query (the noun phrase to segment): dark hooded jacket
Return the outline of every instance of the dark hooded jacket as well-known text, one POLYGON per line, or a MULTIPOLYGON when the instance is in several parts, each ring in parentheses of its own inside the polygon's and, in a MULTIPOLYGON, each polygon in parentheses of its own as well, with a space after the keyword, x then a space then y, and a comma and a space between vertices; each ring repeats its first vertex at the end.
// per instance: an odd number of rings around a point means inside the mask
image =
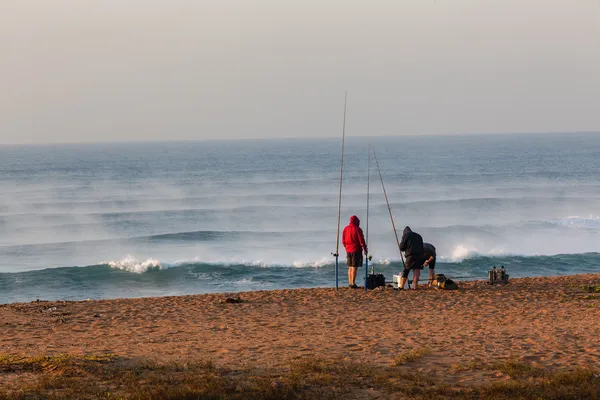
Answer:
POLYGON ((424 243, 423 246, 426 260, 427 259, 433 256, 433 262, 435 262, 437 256, 436 255, 436 249, 432 244, 428 243, 424 243))
POLYGON ((366 254, 367 250, 367 245, 366 245, 363 232, 359 225, 360 221, 357 216, 350 216, 350 223, 344 228, 342 238, 342 243, 348 253, 361 252, 363 249, 366 254))
POLYGON ((414 232, 408 226, 404 229, 400 245, 400 250, 405 252, 405 257, 414 257, 423 258, 424 254, 423 239, 418 233, 414 232))

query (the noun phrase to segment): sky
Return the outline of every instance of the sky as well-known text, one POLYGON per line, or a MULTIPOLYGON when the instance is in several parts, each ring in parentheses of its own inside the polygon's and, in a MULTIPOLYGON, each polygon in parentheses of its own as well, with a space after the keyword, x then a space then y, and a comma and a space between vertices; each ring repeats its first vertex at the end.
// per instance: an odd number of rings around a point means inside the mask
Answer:
POLYGON ((600 131, 600 0, 224 0, 4 0, 0 6, 0 143, 30 143, 309 137, 341 136, 345 89, 348 93, 346 135, 353 136, 592 131, 600 131))

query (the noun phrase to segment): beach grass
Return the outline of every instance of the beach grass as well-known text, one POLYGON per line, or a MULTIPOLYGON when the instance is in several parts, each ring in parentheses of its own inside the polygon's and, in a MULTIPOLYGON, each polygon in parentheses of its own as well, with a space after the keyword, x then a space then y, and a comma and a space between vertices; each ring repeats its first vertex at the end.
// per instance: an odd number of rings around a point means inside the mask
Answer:
POLYGON ((452 364, 451 366, 451 370, 461 372, 474 370, 479 369, 481 369, 483 364, 482 365, 481 361, 475 360, 473 360, 467 363, 462 363, 452 364))
POLYGON ((527 363, 514 359, 509 360, 491 363, 487 368, 491 370, 496 370, 501 372, 505 374, 514 379, 523 378, 534 378, 543 377, 546 375, 546 371, 543 369, 535 367, 527 363))
POLYGON ((399 366, 400 365, 404 365, 415 361, 431 353, 430 349, 426 347, 422 347, 417 349, 410 349, 407 351, 402 353, 396 357, 395 361, 395 365, 399 366))
POLYGON ((582 289, 587 292, 594 293, 600 293, 600 284, 596 284, 598 285, 585 285, 581 286, 582 289))
POLYGON ((448 385, 437 376, 428 375, 399 366, 376 366, 346 361, 309 358, 293 362, 286 371, 231 370, 215 366, 212 362, 187 360, 163 363, 153 360, 128 360, 112 355, 64 355, 49 357, 21 357, 0 355, 1 374, 29 372, 12 385, 0 390, 0 400, 83 399, 314 399, 355 398, 384 398, 393 394, 426 399, 448 398, 463 399, 589 399, 600 398, 600 374, 596 371, 583 369, 556 372, 546 371, 516 360, 500 361, 488 365, 470 364, 470 369, 499 370, 511 377, 508 381, 477 386, 448 385))

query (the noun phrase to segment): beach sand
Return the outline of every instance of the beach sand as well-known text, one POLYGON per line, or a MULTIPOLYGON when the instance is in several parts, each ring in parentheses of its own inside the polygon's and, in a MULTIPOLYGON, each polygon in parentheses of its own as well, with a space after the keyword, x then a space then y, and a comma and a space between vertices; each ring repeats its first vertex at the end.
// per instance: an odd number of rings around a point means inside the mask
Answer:
MULTIPOLYGON (((172 297, 66 302, 38 302, 0 305, 0 353, 4 355, 34 356, 101 354, 113 354, 127 360, 154 360, 164 362, 196 359, 213 361, 214 365, 236 371, 285 371, 295 360, 312 359, 359 363, 375 368, 404 363, 404 368, 436 376, 444 382, 455 385, 480 385, 510 379, 504 372, 488 368, 478 369, 469 367, 515 359, 537 368, 567 371, 578 367, 600 369, 600 293, 593 292, 600 286, 600 274, 512 279, 508 285, 490 286, 481 281, 461 283, 458 291, 429 289, 397 292, 390 288, 371 291, 327 288, 262 291, 231 294, 213 294, 172 297), (410 351, 422 352, 412 360, 399 361, 399 356, 410 351), (226 298, 241 297, 242 303, 227 303, 226 298)), ((0 369, 0 384, 11 385, 19 381, 19 373, 3 373, 0 369)))

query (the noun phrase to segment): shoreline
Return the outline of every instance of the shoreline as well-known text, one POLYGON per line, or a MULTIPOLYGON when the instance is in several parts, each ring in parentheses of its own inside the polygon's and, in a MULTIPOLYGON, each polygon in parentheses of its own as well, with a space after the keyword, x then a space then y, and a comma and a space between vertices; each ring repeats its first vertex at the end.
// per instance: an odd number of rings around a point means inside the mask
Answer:
MULTIPOLYGON (((66 354, 76 357, 103 357, 111 355, 123 360, 143 360, 164 363, 194 360, 246 374, 250 371, 280 374, 290 370, 290 365, 306 359, 335 364, 353 363, 378 369, 396 366, 400 357, 410 355, 401 368, 438 379, 442 383, 475 387, 491 382, 506 382, 511 376, 489 367, 512 360, 545 373, 591 368, 600 371, 600 338, 597 333, 600 313, 600 273, 550 277, 513 278, 508 285, 488 285, 483 281, 460 281, 458 291, 429 289, 399 292, 389 288, 370 291, 342 288, 289 289, 161 297, 129 298, 82 301, 46 301, 0 305, 0 357, 55 357, 66 354), (227 297, 240 298, 241 302, 227 302, 227 297)), ((0 384, 12 385, 19 380, 19 375, 3 374, 0 364, 0 384)))
MULTIPOLYGON (((42 302, 50 303, 55 302, 91 302, 115 300, 157 299, 164 298, 171 298, 195 296, 238 296, 251 293, 274 292, 297 290, 319 290, 324 289, 335 290, 334 284, 330 286, 310 286, 286 288, 231 291, 213 291, 193 293, 173 294, 155 296, 113 297, 70 299, 49 299, 41 297, 26 301, 0 302, 0 307, 4 306, 42 302)), ((600 272, 584 272, 564 275, 541 275, 510 277, 510 282, 527 279, 548 279, 565 278, 600 274, 600 272)), ((460 284, 464 287, 468 287, 468 283, 485 283, 488 279, 481 277, 454 277, 449 274, 444 274, 449 278, 460 284)), ((427 275, 422 272, 421 277, 426 279, 420 279, 419 286, 421 289, 428 282, 427 275)), ((345 276, 341 276, 339 288, 344 291, 349 288, 343 283, 345 276)), ((391 278, 386 275, 386 285, 391 285, 391 278)), ((364 284, 361 284, 357 290, 364 291, 364 284)), ((408 279, 412 279, 412 273, 408 279)), ((73 267, 76 268, 87 268, 85 267, 73 267)), ((39 270, 41 271, 50 270, 49 269, 39 270)), ((358 276, 357 281, 362 277, 358 276)), ((392 290, 391 286, 387 289, 392 290)))

